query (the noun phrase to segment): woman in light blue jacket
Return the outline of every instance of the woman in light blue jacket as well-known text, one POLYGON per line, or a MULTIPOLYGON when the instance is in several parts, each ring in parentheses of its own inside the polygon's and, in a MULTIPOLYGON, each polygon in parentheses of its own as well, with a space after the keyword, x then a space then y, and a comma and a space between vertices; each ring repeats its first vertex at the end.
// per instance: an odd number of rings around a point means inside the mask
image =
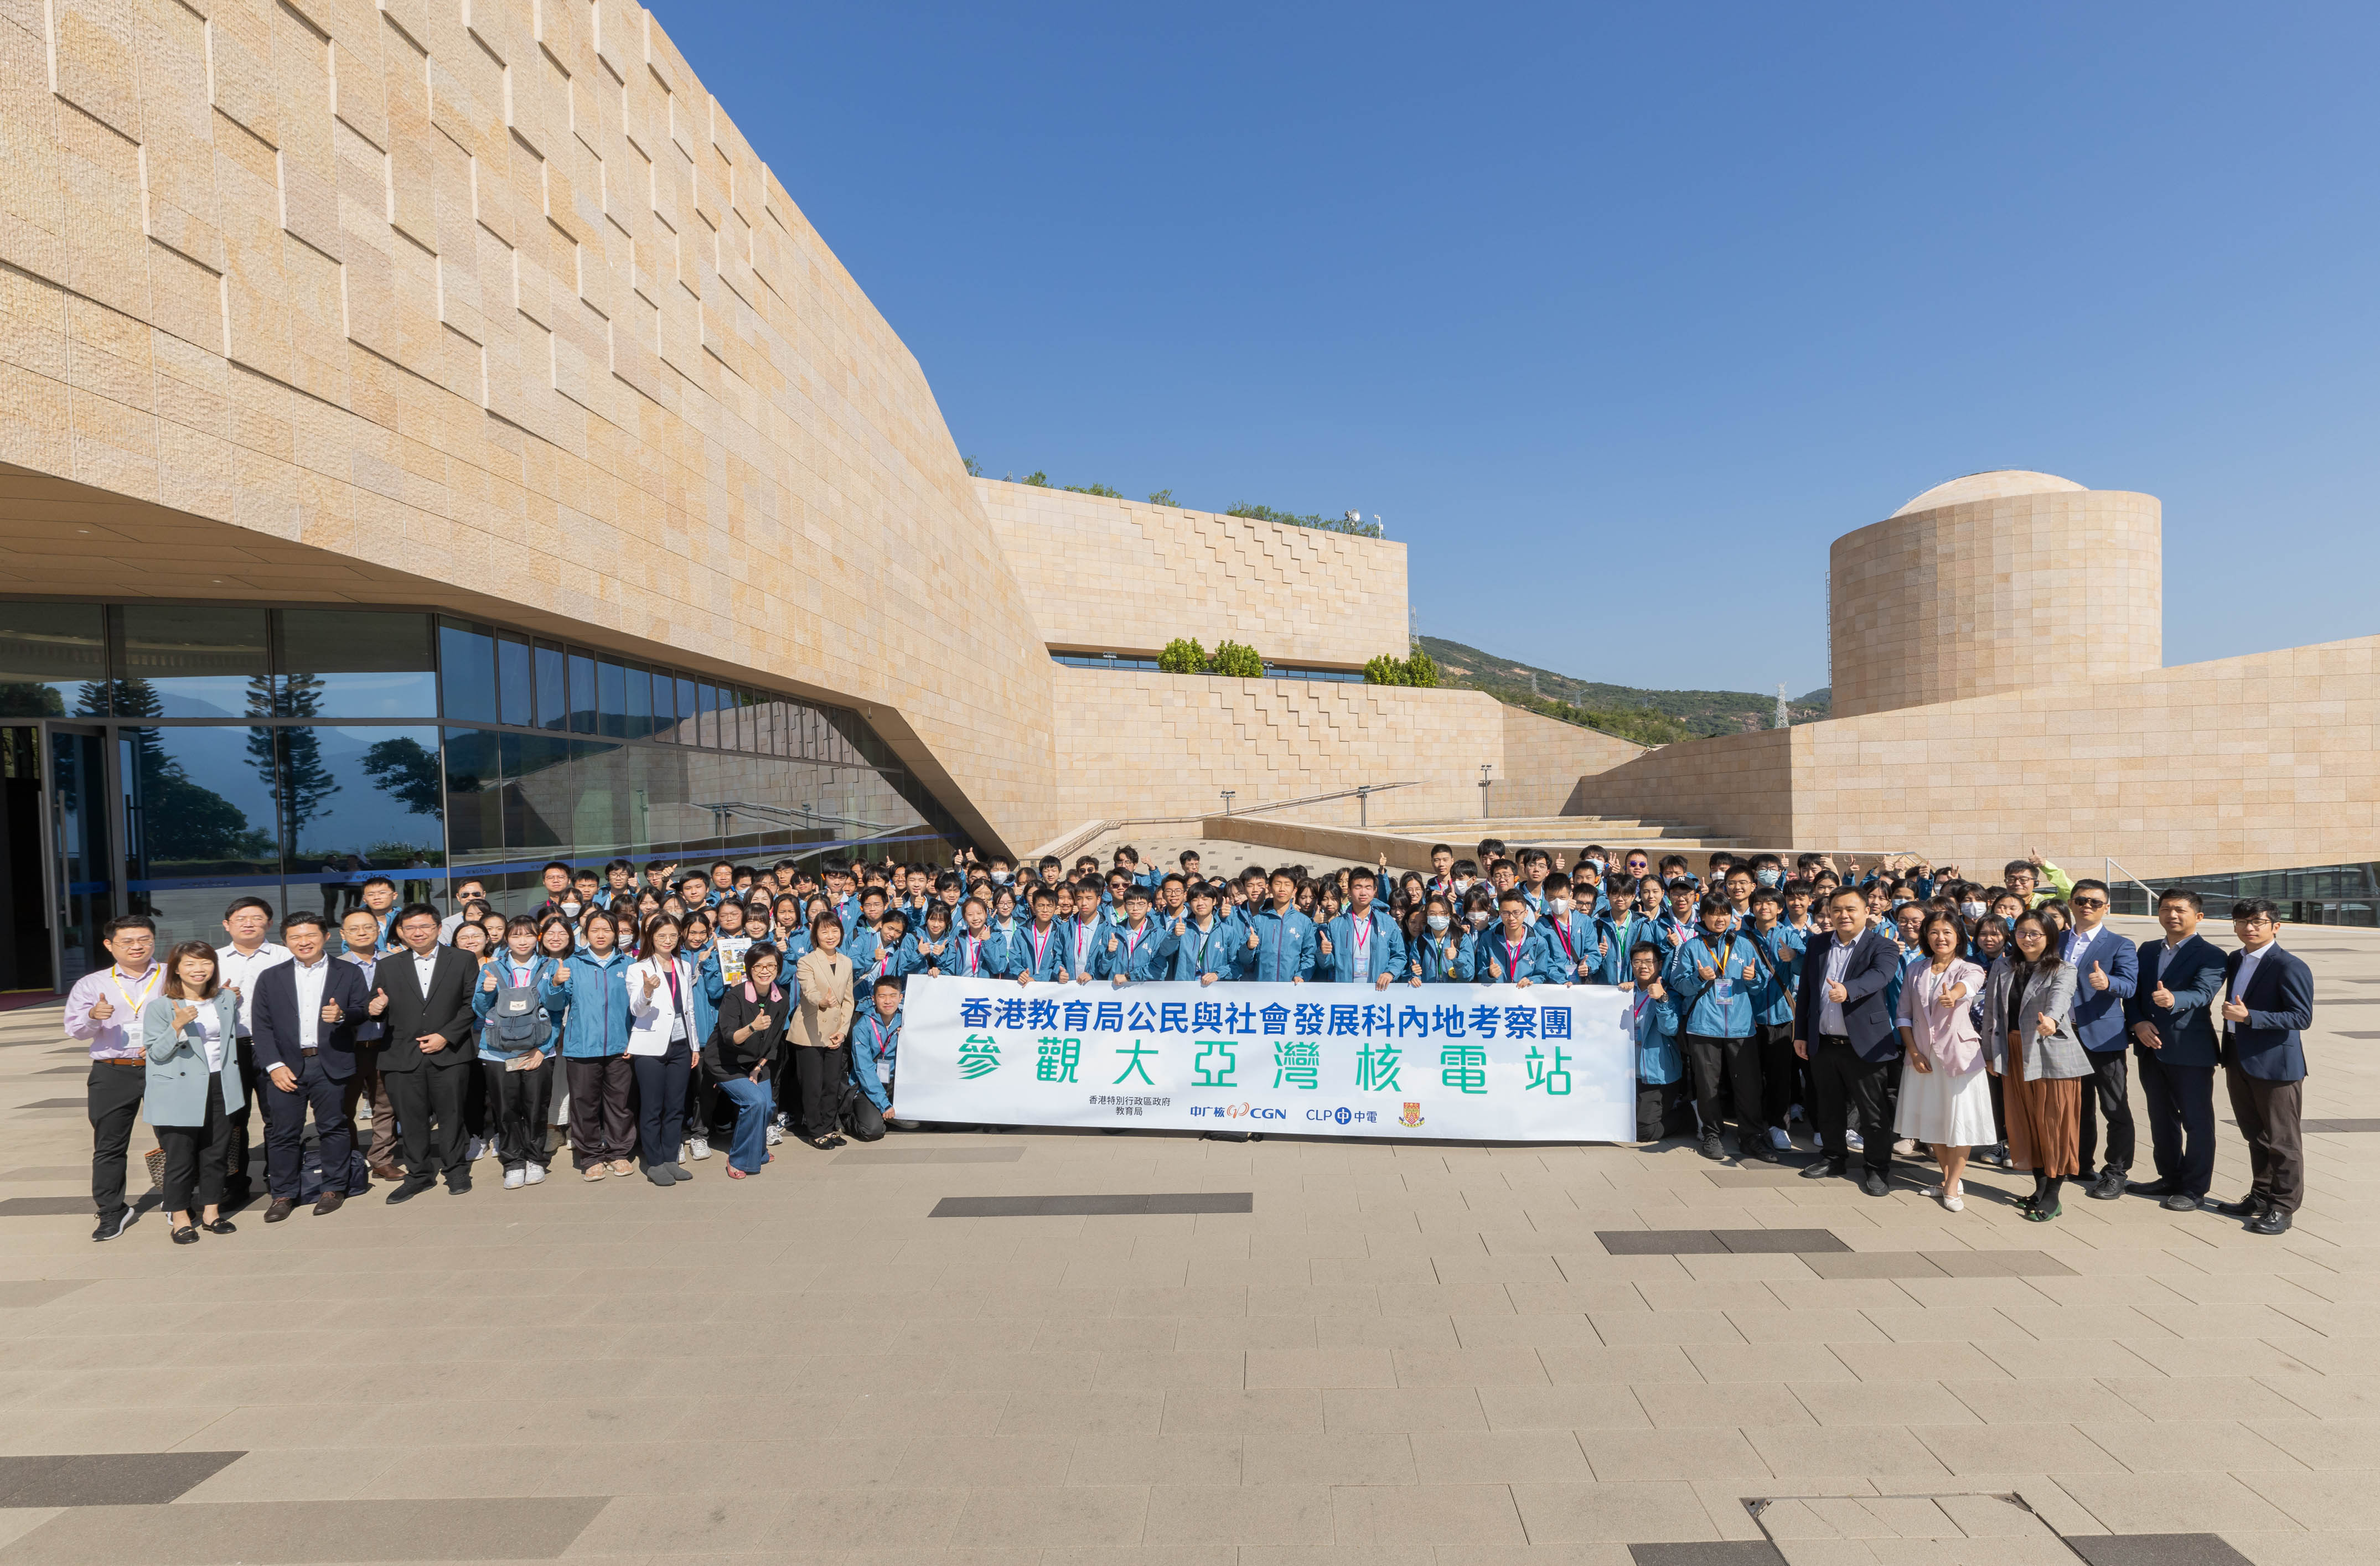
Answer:
POLYGON ((599 1180, 606 1173, 624 1176, 635 1173, 636 1123, 631 1111, 632 1069, 625 1057, 632 1014, 625 977, 629 963, 617 945, 619 923, 607 910, 588 913, 582 926, 586 947, 559 963, 540 987, 540 999, 550 1015, 560 1013, 563 1022, 562 1052, 570 1110, 570 1140, 575 1163, 588 1182, 599 1180))
POLYGON ((147 1002, 140 1014, 141 1040, 146 1055, 144 1112, 164 1151, 164 1196, 172 1243, 186 1244, 197 1242, 201 1229, 220 1235, 235 1232, 219 1209, 227 1162, 232 1111, 246 1101, 236 1051, 239 995, 222 986, 216 951, 202 941, 176 944, 166 959, 161 995, 147 1002), (199 1223, 191 1223, 193 1186, 202 1208, 199 1223))

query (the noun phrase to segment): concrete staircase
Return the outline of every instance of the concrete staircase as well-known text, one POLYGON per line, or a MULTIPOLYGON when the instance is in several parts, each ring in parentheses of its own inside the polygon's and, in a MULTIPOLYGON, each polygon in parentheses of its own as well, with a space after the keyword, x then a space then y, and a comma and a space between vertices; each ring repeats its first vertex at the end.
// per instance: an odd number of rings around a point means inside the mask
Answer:
POLYGON ((1385 823, 1366 829, 1273 819, 1259 816, 1207 817, 1201 828, 1206 839, 1240 843, 1293 855, 1324 856, 1374 864, 1383 854, 1393 869, 1427 869, 1430 846, 1442 841, 1454 848, 1459 857, 1469 857, 1482 837, 1501 838, 1511 848, 1539 847, 1572 854, 1591 843, 1623 851, 1635 846, 1661 853, 1744 849, 1752 845, 1713 834, 1707 826, 1619 818, 1574 816, 1385 823))

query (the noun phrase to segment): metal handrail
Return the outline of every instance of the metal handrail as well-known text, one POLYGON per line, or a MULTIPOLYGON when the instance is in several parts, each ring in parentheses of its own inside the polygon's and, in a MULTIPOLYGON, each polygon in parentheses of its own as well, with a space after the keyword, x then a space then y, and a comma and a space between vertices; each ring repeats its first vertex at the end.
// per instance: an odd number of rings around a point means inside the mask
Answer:
MULTIPOLYGON (((1035 856, 1065 856, 1111 832, 1132 826, 1175 825, 1205 820, 1215 813, 1210 811, 1192 815, 1106 819, 1087 822, 1064 837, 1042 845, 1035 856)), ((1409 780, 1387 784, 1366 784, 1317 795, 1239 807, 1230 813, 1240 817, 1356 796, 1367 800, 1369 795, 1409 786, 1416 786, 1424 780, 1409 780)))
POLYGON ((2158 891, 2126 869, 2111 856, 2103 856, 2106 868, 2106 878, 2111 885, 2119 876, 2142 889, 2147 895, 2149 911, 2154 915, 2157 910, 2158 891))
POLYGON ((899 830, 897 826, 826 813, 806 807, 784 807, 738 800, 714 803, 690 802, 694 807, 709 810, 721 819, 721 837, 726 836, 725 821, 737 814, 773 818, 783 824, 818 825, 821 823, 859 828, 877 832, 899 830))

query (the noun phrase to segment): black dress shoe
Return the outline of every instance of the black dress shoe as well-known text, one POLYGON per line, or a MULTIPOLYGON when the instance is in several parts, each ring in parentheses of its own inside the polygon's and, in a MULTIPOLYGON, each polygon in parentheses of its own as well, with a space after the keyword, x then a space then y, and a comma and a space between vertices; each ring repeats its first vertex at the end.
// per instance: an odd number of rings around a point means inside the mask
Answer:
POLYGON ((285 1220, 290 1216, 296 1206, 296 1198, 283 1197, 274 1197, 264 1215, 264 1221, 268 1223, 277 1223, 285 1220))
POLYGON ((1804 1166, 1799 1172, 1803 1179, 1839 1178, 1846 1174, 1846 1165, 1829 1163, 1822 1159, 1804 1166))
POLYGON ((466 1171, 450 1177, 446 1183, 449 1194, 455 1195, 467 1194, 472 1189, 472 1178, 466 1171))
POLYGON ((2267 1206, 2264 1211, 2245 1225, 2247 1232, 2265 1236, 2277 1236, 2287 1232, 2292 1225, 2292 1215, 2286 1210, 2267 1206))
POLYGON ((393 1189, 385 1199, 388 1205, 397 1205, 407 1201, 433 1188, 436 1183, 433 1179, 425 1177, 418 1178, 408 1176, 393 1189))
POLYGON ((228 1234, 236 1232, 236 1225, 227 1218, 219 1216, 216 1220, 203 1220, 198 1226, 207 1232, 217 1234, 228 1234))
POLYGON ((345 1194, 334 1191, 324 1190, 311 1209, 314 1215, 322 1216, 336 1211, 346 1199, 345 1194))
POLYGON ((2125 1184, 2123 1170, 2111 1168, 2104 1171, 2087 1188, 2087 1195, 2094 1199, 2113 1200, 2122 1196, 2125 1184))
POLYGON ((2160 1178, 2150 1182, 2128 1182, 2124 1186, 2125 1193, 2138 1196, 2164 1197, 2174 1194, 2174 1187, 2169 1180, 2160 1178))
POLYGON ((1880 1174, 1869 1172, 1864 1177, 1862 1183, 1862 1190, 1870 1196, 1881 1197, 1888 1195, 1888 1185, 1887 1180, 1880 1174))
POLYGON ((1701 1155, 1707 1159, 1715 1160, 1723 1160, 1725 1155, 1723 1146, 1719 1138, 1713 1136, 1707 1136, 1702 1139, 1700 1146, 1701 1155))
POLYGON ((171 1231, 171 1241, 176 1244, 188 1244, 197 1243, 200 1238, 200 1231, 194 1226, 186 1225, 171 1231))
POLYGON ((2192 1212, 2199 1209, 2202 1199, 2180 1193, 2174 1193, 2164 1196, 2159 1205, 2166 1210, 2176 1212, 2192 1212))
POLYGON ((2214 1210, 2226 1216, 2252 1220, 2261 1215, 2268 1204, 2266 1198, 2252 1193, 2236 1201, 2216 1204, 2214 1210))

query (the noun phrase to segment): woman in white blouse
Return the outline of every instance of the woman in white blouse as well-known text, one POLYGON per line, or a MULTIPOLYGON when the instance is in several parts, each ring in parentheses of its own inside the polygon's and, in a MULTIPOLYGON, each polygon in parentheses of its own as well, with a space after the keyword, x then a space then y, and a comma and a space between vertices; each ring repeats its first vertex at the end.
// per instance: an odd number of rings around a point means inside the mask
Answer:
POLYGON ((639 1155, 648 1181, 665 1188, 694 1178, 680 1163, 689 1080, 702 1039, 696 1037, 698 970, 681 949, 683 930, 680 918, 664 913, 647 923, 642 930, 642 955, 624 975, 630 1005, 630 1030, 625 1050, 638 1089, 639 1155))
POLYGON ((1919 958, 1910 964, 1902 983, 1898 1021, 1906 1054, 1896 1119, 1895 1133, 1926 1143, 1942 1168, 1941 1181, 1925 1191, 1950 1212, 1963 1209, 1961 1178, 1973 1146, 1992 1146, 1996 1137, 1989 1086, 1979 1032, 1971 1004, 1985 982, 1983 970, 1963 957, 1968 936, 1952 914, 1937 910, 1925 916, 1918 932, 1919 958))

